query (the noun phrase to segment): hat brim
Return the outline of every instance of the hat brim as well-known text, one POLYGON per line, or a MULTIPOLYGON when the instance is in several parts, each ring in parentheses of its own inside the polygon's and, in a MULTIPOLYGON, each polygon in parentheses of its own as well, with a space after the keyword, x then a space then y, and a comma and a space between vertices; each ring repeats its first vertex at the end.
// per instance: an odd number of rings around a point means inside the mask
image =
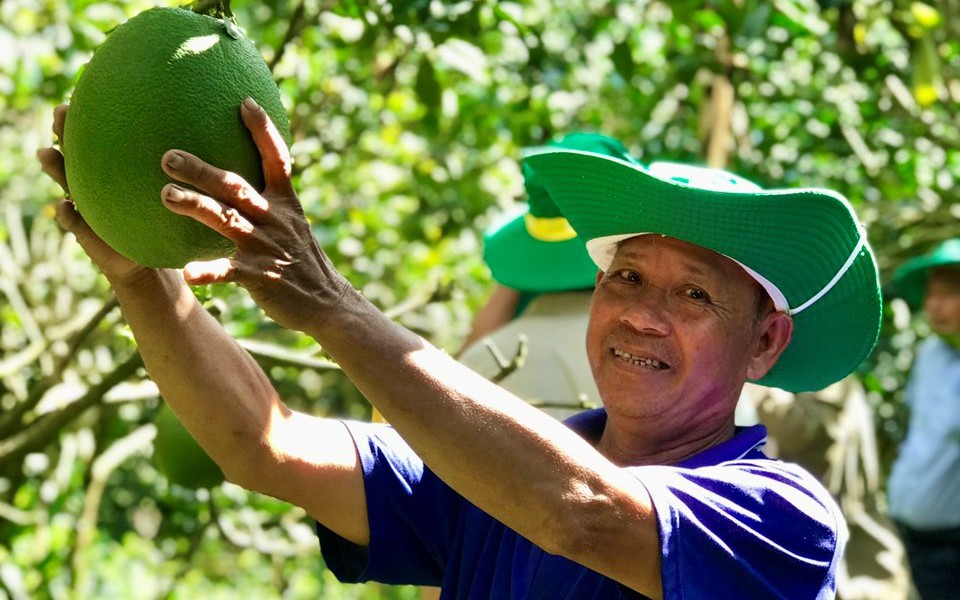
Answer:
POLYGON ((941 247, 930 254, 914 258, 906 262, 896 270, 893 279, 897 292, 913 310, 919 309, 923 304, 927 279, 931 270, 940 267, 960 267, 960 246, 952 245, 941 247))
POLYGON ((794 317, 793 339, 770 372, 756 383, 795 391, 819 390, 853 372, 867 357, 875 345, 880 329, 881 301, 876 262, 848 202, 841 195, 822 189, 768 190, 739 192, 716 192, 653 176, 642 167, 602 155, 564 150, 531 155, 526 159, 579 236, 586 240, 618 235, 654 233, 677 238, 709 249, 733 259, 763 276, 780 290, 791 308, 800 307, 822 295, 794 317), (849 262, 840 280, 833 281, 849 262))
POLYGON ((547 242, 536 239, 527 231, 524 219, 529 207, 525 205, 521 209, 488 228, 484 235, 484 261, 490 269, 493 279, 503 285, 524 291, 541 293, 594 288, 598 270, 588 253, 583 240, 577 236, 568 240, 547 242))

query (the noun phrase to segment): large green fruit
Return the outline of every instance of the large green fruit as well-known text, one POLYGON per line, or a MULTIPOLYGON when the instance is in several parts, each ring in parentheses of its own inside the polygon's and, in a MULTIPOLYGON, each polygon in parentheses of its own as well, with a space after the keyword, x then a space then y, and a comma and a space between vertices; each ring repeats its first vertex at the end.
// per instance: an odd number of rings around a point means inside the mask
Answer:
POLYGON ((153 422, 157 428, 157 434, 154 443, 154 461, 159 471, 165 475, 170 482, 190 489, 211 488, 223 482, 225 478, 220 468, 206 453, 179 421, 169 407, 164 403, 159 410, 153 422))
POLYGON ((145 11, 115 29, 94 54, 84 70, 72 96, 65 125, 63 145, 68 183, 75 205, 93 230, 113 248, 135 262, 152 267, 180 267, 193 260, 208 260, 230 255, 234 249, 232 242, 190 218, 174 214, 161 201, 161 188, 172 180, 161 170, 161 156, 169 149, 183 149, 220 168, 238 173, 258 189, 262 189, 263 179, 259 153, 240 117, 240 104, 250 95, 266 110, 286 139, 289 135, 288 119, 270 70, 251 41, 229 22, 178 8, 156 8, 145 11))

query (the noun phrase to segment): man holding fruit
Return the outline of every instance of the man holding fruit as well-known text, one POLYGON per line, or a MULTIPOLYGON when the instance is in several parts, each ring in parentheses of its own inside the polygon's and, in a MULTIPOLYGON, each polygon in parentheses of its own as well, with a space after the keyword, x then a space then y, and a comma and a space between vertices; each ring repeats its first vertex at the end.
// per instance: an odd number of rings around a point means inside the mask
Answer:
MULTIPOLYGON (((68 200, 58 206, 57 217, 110 281, 151 376, 176 415, 233 482, 302 506, 315 519, 326 562, 342 580, 441 585, 444 598, 830 598, 847 530, 837 507, 816 479, 798 467, 763 456, 764 427, 735 428, 733 414, 746 379, 791 390, 818 389, 848 374, 869 354, 879 331, 880 302, 875 261, 847 201, 827 189, 766 190, 724 171, 662 162, 645 167, 607 156, 559 149, 526 159, 586 245, 599 269, 585 346, 604 406, 562 424, 479 376, 379 312, 336 270, 313 237, 293 188, 287 147, 263 110, 249 100, 239 110, 261 153, 266 184, 260 190, 190 154, 174 149, 163 155, 163 169, 178 183, 165 185, 160 196, 168 209, 204 224, 237 244, 233 257, 188 265, 180 272, 145 268, 116 253, 92 232, 68 200), (189 285, 231 282, 243 286, 275 322, 313 336, 392 425, 368 424, 312 416, 288 409, 256 362, 197 303, 189 285)), ((65 187, 62 154, 47 148, 39 155, 45 171, 65 187)), ((67 110, 56 112, 55 130, 61 134, 67 110)))

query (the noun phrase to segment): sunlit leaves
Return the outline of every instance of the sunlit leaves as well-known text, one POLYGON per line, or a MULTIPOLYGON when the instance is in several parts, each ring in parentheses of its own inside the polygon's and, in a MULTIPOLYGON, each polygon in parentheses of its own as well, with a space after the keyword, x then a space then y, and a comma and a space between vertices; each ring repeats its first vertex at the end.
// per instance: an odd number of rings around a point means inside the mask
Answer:
MULTIPOLYGON (((960 171, 960 81, 956 15, 939 2, 839 2, 530 0, 525 2, 393 0, 233 0, 236 16, 273 68, 292 121, 295 183, 317 239, 350 281, 378 306, 389 309, 426 291, 447 290, 438 299, 397 318, 448 351, 455 351, 491 280, 480 258, 480 231, 523 197, 517 162, 521 148, 579 128, 618 136, 643 161, 666 159, 703 162, 714 78, 723 74, 734 87, 728 167, 765 186, 826 186, 847 195, 870 230, 884 282, 903 259, 947 236, 960 235, 957 188, 960 171)), ((72 242, 57 233, 49 208, 60 192, 40 175, 33 154, 52 141, 50 109, 68 98, 77 73, 109 30, 149 6, 185 4, 177 0, 2 0, 0 12, 0 239, 14 259, 1 275, 16 286, 0 295, 0 365, 22 365, 0 381, 0 417, 25 398, 65 350, 54 334, 75 329, 106 297, 106 285, 72 242)), ((114 472, 93 555, 100 568, 89 596, 130 596, 122 586, 132 573, 161 590, 184 568, 188 587, 202 597, 241 585, 260 598, 286 584, 292 597, 337 597, 338 592, 314 554, 271 561, 256 551, 234 548, 216 532, 207 500, 167 488, 142 456, 114 472), (247 580, 206 581, 241 561, 247 580), (191 535, 207 530, 190 557, 191 535)), ((82 504, 87 467, 104 445, 152 418, 156 393, 138 388, 140 394, 78 421, 43 449, 48 469, 0 475, 0 500, 29 516, 59 514, 57 535, 0 522, 0 564, 15 564, 29 590, 69 583, 65 546, 82 504), (27 548, 40 548, 44 568, 36 569, 27 548)), ((901 308, 888 308, 879 350, 862 371, 888 454, 903 425, 898 393, 923 326, 901 308)), ((279 392, 291 405, 318 413, 366 418, 369 405, 341 374, 272 363, 265 366, 279 392)), ((46 397, 48 403, 75 398, 120 361, 132 342, 114 314, 84 344, 46 397)), ((265 341, 300 353, 321 354, 312 339, 278 328, 236 287, 206 289, 201 299, 233 335, 265 341)), ((283 521, 285 507, 228 488, 212 506, 228 513, 250 501, 255 512, 250 522, 293 537, 301 530, 283 521)), ((369 587, 367 599, 389 594, 369 587)))

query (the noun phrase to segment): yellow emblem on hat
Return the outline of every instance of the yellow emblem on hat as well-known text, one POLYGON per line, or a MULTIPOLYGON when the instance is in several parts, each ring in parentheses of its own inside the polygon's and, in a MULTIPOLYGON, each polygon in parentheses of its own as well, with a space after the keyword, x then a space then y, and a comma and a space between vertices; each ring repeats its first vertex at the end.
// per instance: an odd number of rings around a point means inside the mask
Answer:
POLYGON ((578 235, 566 219, 562 217, 537 217, 529 213, 524 215, 525 227, 530 236, 540 241, 547 242, 560 242, 569 240, 574 238, 578 235))

